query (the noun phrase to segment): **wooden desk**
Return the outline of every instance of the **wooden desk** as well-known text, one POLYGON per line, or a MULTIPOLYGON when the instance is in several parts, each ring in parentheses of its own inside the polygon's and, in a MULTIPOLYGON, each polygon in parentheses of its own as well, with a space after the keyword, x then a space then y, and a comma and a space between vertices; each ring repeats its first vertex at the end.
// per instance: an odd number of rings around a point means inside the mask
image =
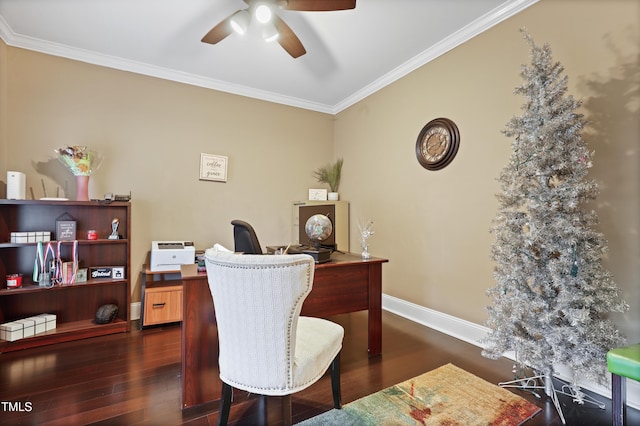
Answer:
MULTIPOLYGON (((368 310, 368 356, 381 355, 382 338, 381 333, 382 310, 381 305, 382 264, 389 261, 386 259, 374 258, 364 261, 359 255, 332 253, 332 262, 316 265, 313 289, 302 306, 302 315, 324 317, 364 310, 368 310)), ((186 265, 182 269, 183 291, 182 358, 182 409, 220 399, 221 384, 218 373, 218 344, 213 305, 206 274, 196 272, 195 265, 186 265)))

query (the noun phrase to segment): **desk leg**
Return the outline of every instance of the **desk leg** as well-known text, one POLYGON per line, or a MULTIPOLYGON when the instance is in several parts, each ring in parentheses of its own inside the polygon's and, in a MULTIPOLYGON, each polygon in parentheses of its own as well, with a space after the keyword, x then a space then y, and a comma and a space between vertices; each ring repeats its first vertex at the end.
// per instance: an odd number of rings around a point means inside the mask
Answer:
POLYGON ((218 361, 218 347, 217 328, 215 324, 215 316, 212 299, 206 278, 199 280, 183 280, 183 316, 181 344, 182 348, 182 410, 204 403, 220 399, 222 385, 219 378, 218 361))
POLYGON ((368 321, 368 330, 369 334, 368 339, 368 351, 370 357, 381 354, 382 346, 382 313, 381 300, 382 292, 381 288, 382 278, 382 268, 380 263, 369 265, 369 298, 368 321))
POLYGON ((140 311, 139 326, 139 330, 141 331, 143 330, 144 318, 145 294, 146 294, 146 279, 147 279, 145 271, 145 265, 143 265, 143 269, 141 273, 142 277, 141 284, 141 302, 140 311))

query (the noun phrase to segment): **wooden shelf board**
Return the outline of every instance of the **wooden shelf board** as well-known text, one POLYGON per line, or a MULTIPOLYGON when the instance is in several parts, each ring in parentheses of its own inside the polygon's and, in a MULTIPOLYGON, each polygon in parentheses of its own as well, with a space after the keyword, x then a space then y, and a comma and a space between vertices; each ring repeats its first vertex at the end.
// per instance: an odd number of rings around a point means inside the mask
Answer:
POLYGON ((104 335, 118 333, 128 331, 128 324, 126 320, 117 319, 110 323, 101 325, 96 324, 91 320, 85 320, 58 324, 56 329, 37 334, 31 337, 25 338, 12 342, 4 341, 0 341, 0 353, 24 349, 51 344, 104 335))
POLYGON ((54 205, 83 206, 96 207, 100 206, 123 207, 127 207, 130 202, 126 201, 118 201, 106 202, 103 200, 79 201, 75 200, 26 200, 4 199, 0 199, 0 205, 54 205))
POLYGON ((4 289, 0 289, 0 296, 4 296, 43 291, 53 291, 68 290, 91 286, 110 285, 122 283, 126 284, 128 280, 124 279, 112 280, 114 279, 101 279, 99 280, 89 280, 85 282, 72 284, 56 285, 52 287, 41 287, 35 284, 23 284, 20 288, 4 289))
MULTIPOLYGON (((88 240, 83 240, 81 239, 77 240, 79 245, 86 245, 109 244, 121 244, 128 243, 128 239, 122 238, 123 239, 112 240, 108 239, 88 240)), ((0 248, 15 248, 30 247, 34 247, 39 243, 16 243, 4 242, 0 244, 0 248)), ((44 246, 45 245, 50 242, 51 244, 55 244, 59 241, 53 240, 48 242, 43 242, 44 246)), ((62 241, 68 243, 71 241, 62 241)))

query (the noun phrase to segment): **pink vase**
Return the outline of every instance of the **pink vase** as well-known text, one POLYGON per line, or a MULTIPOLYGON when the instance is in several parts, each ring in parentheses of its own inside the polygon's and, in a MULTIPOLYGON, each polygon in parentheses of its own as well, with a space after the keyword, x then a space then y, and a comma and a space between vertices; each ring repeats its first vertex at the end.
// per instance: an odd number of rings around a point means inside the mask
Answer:
POLYGON ((82 176, 75 176, 76 180, 76 201, 90 201, 88 192, 89 180, 90 176, 86 176, 80 175, 82 176))

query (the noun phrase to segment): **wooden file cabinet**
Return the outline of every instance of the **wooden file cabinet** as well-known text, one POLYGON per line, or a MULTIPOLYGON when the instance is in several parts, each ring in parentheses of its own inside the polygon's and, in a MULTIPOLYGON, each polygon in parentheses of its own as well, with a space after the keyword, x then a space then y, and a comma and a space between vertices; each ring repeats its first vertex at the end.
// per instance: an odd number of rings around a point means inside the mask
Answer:
POLYGON ((142 269, 142 287, 141 291, 142 301, 142 308, 140 322, 140 329, 146 326, 156 325, 175 322, 181 322, 183 317, 182 300, 183 289, 180 272, 179 270, 154 272, 150 270, 150 252, 147 252, 146 262, 142 269))
POLYGON ((144 326, 151 325, 182 321, 182 285, 160 285, 145 289, 144 306, 144 326))

